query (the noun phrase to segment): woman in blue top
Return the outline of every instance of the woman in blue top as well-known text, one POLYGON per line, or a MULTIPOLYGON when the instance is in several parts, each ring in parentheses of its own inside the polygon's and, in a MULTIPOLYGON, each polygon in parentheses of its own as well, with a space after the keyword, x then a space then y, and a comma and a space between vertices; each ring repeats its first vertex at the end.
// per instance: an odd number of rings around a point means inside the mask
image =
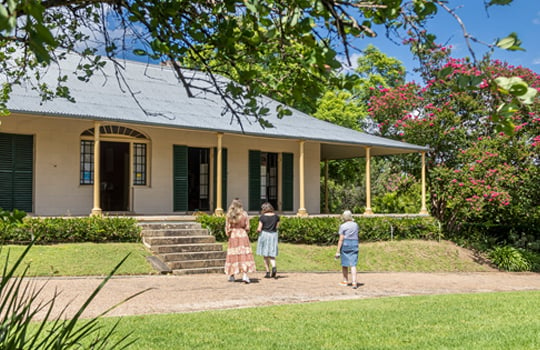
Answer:
POLYGON ((352 281, 352 288, 357 290, 357 268, 356 268, 358 260, 359 244, 358 236, 359 230, 358 224, 353 221, 353 217, 351 211, 347 210, 343 212, 342 217, 344 221, 339 228, 339 238, 336 255, 335 256, 337 260, 341 256, 341 261, 343 280, 339 285, 348 286, 348 269, 350 266, 352 281))
POLYGON ((277 271, 276 266, 276 260, 275 258, 278 254, 278 233, 279 221, 280 219, 278 215, 274 213, 274 208, 269 202, 263 203, 261 208, 262 214, 259 218, 259 222, 257 230, 259 234, 257 249, 256 254, 264 257, 264 262, 266 271, 265 278, 276 278, 277 271), (270 274, 270 265, 272 269, 270 274))

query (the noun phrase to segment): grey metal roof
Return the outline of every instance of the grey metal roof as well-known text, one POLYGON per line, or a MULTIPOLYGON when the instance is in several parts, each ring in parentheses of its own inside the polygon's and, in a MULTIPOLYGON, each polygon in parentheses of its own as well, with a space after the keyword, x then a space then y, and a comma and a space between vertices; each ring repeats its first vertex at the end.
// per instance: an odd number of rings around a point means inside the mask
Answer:
MULTIPOLYGON (((170 67, 131 61, 120 61, 124 67, 122 80, 116 77, 112 63, 108 62, 103 72, 97 72, 88 83, 77 79, 73 72, 80 59, 76 56, 68 55, 68 59, 60 62, 61 66, 51 65, 45 77, 52 85, 60 72, 68 76, 70 93, 75 99, 75 103, 59 98, 43 102, 36 92, 28 88, 15 86, 8 105, 11 112, 27 113, 60 117, 140 124, 175 128, 204 130, 235 134, 243 134, 262 137, 296 139, 321 142, 321 159, 340 159, 365 156, 364 146, 372 146, 371 155, 395 154, 424 151, 428 148, 367 134, 342 127, 317 119, 299 111, 292 110, 293 114, 279 119, 275 111, 278 105, 276 101, 263 97, 261 102, 266 103, 271 112, 266 118, 275 127, 265 129, 258 123, 246 119, 242 119, 242 125, 229 114, 222 115, 224 108, 224 102, 215 94, 199 92, 197 97, 190 98, 170 67)), ((203 73, 187 72, 196 76, 203 73)))

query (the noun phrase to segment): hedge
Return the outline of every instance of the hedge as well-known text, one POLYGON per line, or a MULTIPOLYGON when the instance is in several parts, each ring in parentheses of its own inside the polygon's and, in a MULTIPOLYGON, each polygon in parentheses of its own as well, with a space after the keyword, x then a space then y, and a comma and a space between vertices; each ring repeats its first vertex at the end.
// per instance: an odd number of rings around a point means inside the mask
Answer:
MULTIPOLYGON (((372 217, 358 216, 353 219, 359 224, 360 230, 359 235, 361 241, 383 241, 409 239, 438 240, 441 238, 440 227, 436 219, 429 217, 393 217, 389 216, 383 217, 372 217)), ((337 231, 342 222, 339 217, 280 217, 279 240, 283 242, 325 245, 332 245, 337 243, 338 239, 337 231)), ((221 217, 202 214, 196 217, 198 222, 220 241, 227 241, 224 230, 225 224, 225 217, 221 217)), ((256 231, 258 223, 258 216, 250 217, 250 229, 249 236, 252 241, 257 239, 258 235, 256 231)))
POLYGON ((84 242, 135 242, 140 241, 140 236, 141 228, 137 225, 137 221, 133 218, 125 217, 91 216, 90 217, 72 218, 42 218, 26 217, 19 222, 10 222, 0 220, 0 241, 4 243, 29 243, 35 236, 37 244, 84 242))

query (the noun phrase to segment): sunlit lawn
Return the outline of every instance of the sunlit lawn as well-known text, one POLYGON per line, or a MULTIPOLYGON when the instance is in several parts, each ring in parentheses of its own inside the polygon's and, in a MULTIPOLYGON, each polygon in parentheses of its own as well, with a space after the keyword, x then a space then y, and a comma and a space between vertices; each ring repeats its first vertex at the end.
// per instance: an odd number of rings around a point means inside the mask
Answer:
MULTIPOLYGON (((300 304, 181 314, 123 317, 117 334, 132 332, 138 340, 130 349, 297 349, 483 349, 540 349, 540 292, 513 292, 458 295, 400 297, 300 304)), ((117 318, 107 318, 102 321, 104 325, 111 325, 117 318)))

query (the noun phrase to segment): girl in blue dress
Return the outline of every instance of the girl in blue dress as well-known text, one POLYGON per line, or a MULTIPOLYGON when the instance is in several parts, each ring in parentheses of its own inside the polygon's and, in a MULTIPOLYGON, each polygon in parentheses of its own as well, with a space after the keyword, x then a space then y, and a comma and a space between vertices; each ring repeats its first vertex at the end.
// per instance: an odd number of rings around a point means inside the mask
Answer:
POLYGON ((276 262, 276 257, 278 254, 278 228, 280 219, 278 215, 274 213, 274 208, 269 202, 263 203, 261 209, 262 213, 260 216, 257 231, 259 235, 256 254, 263 256, 266 271, 265 278, 276 278, 277 273, 276 262), (271 266, 271 272, 269 271, 271 266))

